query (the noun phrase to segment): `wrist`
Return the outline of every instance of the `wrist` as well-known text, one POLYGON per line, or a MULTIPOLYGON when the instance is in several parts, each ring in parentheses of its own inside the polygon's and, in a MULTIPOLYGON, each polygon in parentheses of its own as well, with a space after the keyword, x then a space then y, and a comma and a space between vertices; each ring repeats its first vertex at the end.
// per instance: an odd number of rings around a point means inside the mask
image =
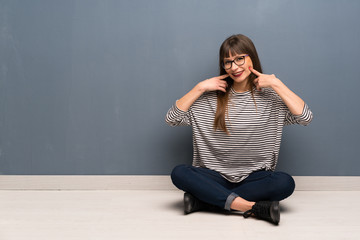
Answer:
POLYGON ((277 90, 281 88, 282 88, 283 84, 284 85, 280 79, 276 78, 273 83, 271 87, 272 87, 272 89, 276 91, 277 90))
POLYGON ((197 84, 194 88, 196 91, 201 93, 201 94, 207 91, 205 89, 203 86, 202 82, 201 82, 197 84))

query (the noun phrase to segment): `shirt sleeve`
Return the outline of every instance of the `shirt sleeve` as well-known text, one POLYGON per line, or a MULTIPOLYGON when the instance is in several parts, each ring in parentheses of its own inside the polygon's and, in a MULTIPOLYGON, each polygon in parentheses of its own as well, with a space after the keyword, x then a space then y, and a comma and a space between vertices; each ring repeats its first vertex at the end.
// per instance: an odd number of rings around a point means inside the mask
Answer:
POLYGON ((288 110, 286 113, 285 119, 284 121, 285 125, 297 124, 305 126, 309 124, 312 120, 313 118, 313 114, 312 112, 306 103, 305 102, 303 110, 301 115, 294 115, 288 110))
POLYGON ((186 126, 191 125, 190 118, 190 110, 185 112, 186 111, 183 111, 177 107, 176 102, 168 111, 165 118, 166 123, 171 126, 186 126))

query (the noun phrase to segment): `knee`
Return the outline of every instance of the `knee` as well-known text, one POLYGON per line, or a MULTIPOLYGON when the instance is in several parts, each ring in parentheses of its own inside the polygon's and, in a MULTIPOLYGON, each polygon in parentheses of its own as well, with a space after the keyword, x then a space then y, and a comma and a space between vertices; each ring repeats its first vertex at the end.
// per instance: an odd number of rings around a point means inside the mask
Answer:
POLYGON ((282 172, 276 172, 277 177, 276 175, 277 182, 274 195, 276 199, 273 200, 282 200, 288 197, 294 192, 295 188, 295 182, 293 178, 293 177, 286 173, 282 172))
POLYGON ((188 166, 184 164, 183 165, 179 165, 174 168, 171 173, 171 179, 174 185, 178 187, 178 186, 181 181, 181 180, 185 178, 184 175, 185 175, 187 170, 188 170, 188 166))
POLYGON ((284 189, 286 194, 286 197, 290 196, 294 191, 295 189, 295 182, 293 178, 293 177, 288 174, 284 173, 286 174, 285 181, 284 185, 285 185, 284 189))

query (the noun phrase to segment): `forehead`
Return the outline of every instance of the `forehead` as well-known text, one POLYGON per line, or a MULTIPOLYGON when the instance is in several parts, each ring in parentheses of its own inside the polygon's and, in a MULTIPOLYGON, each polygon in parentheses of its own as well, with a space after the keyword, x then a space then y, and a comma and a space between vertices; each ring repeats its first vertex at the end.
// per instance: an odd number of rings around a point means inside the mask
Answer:
POLYGON ((238 53, 232 50, 229 50, 228 54, 224 56, 224 60, 228 59, 232 59, 239 56, 246 55, 242 53, 238 53))

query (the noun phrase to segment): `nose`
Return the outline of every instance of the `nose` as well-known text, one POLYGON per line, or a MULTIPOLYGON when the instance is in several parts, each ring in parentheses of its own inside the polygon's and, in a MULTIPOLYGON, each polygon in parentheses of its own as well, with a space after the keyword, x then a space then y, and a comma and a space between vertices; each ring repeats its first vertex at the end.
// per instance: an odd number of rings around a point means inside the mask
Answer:
POLYGON ((233 62, 231 67, 231 71, 233 71, 237 70, 239 66, 233 62))

